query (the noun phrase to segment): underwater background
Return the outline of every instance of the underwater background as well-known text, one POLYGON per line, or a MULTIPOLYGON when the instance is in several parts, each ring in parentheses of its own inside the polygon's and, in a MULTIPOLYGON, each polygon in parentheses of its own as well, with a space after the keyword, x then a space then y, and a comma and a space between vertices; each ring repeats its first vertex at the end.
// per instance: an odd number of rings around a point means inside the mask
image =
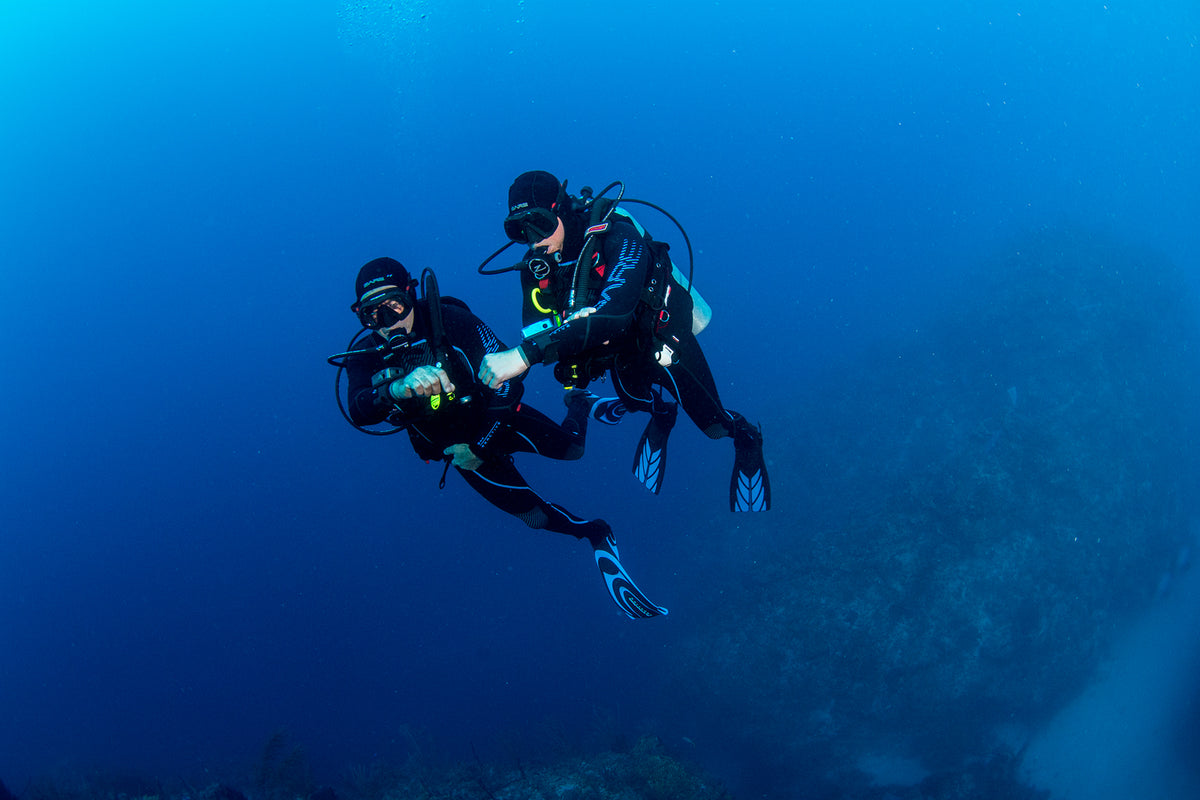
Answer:
MULTIPOLYGON (((619 797, 578 771, 536 788, 521 782, 529 765, 629 755, 658 770, 634 797, 705 797, 670 764, 740 797, 1077 796, 1194 796, 1200 752, 1198 592, 1191 564, 1200 524, 1197 466, 1200 10, 1194 2, 606 2, 7 2, 0 4, 0 464, 0 781, 18 798, 169 794, 95 776, 132 775, 232 787, 254 800, 314 796, 321 785, 351 797, 448 796, 454 765, 475 765, 468 796, 619 797), (581 463, 517 462, 538 491, 576 512, 609 520, 633 577, 671 616, 632 623, 611 603, 585 543, 526 528, 414 456, 405 438, 366 438, 339 418, 327 356, 342 350, 359 326, 349 310, 357 267, 382 254, 437 271, 442 292, 465 299, 510 345, 520 337, 516 277, 480 277, 475 268, 502 243, 508 183, 528 169, 551 170, 575 191, 623 180, 628 196, 659 203, 684 224, 695 250, 695 283, 715 312, 701 339, 727 406, 762 424, 776 503, 769 514, 733 516, 725 509, 732 447, 677 425, 662 496, 649 496, 629 472, 643 418, 593 430, 581 463), (1146 736, 1114 735, 1148 708, 1146 736)), ((526 401, 558 418, 562 393, 545 368, 528 377, 526 401)), ((630 208, 684 262, 683 240, 666 218, 630 208)))

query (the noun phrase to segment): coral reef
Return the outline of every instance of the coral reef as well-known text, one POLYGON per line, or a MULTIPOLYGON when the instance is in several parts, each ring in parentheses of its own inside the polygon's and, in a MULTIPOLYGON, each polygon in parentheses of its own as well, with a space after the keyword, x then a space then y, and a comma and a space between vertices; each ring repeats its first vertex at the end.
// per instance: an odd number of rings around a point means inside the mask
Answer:
POLYGON ((314 790, 307 757, 303 748, 292 742, 289 733, 280 729, 270 736, 264 746, 254 777, 257 800, 293 800, 300 797, 308 797, 314 790))
POLYGON ((951 311, 913 335, 817 381, 793 406, 794 417, 775 424, 792 438, 771 442, 777 470, 803 494, 795 509, 772 520, 771 542, 743 568, 744 584, 724 594, 709 627, 694 634, 683 659, 697 708, 708 708, 752 750, 754 741, 774 744, 759 750, 763 770, 789 772, 796 784, 819 777, 839 787, 861 784, 855 760, 865 747, 889 748, 936 770, 961 770, 1002 744, 1019 751, 1020 732, 1049 715, 1083 685, 1120 623, 1152 600, 1164 568, 1186 544, 1195 424, 1190 401, 1200 384, 1195 361, 1196 313, 1183 275, 1163 260, 1081 232, 1046 229, 949 289, 951 311))
POLYGON ((251 788, 245 794, 227 784, 214 784, 199 791, 185 786, 169 790, 157 782, 143 784, 155 787, 152 793, 126 794, 102 779, 78 777, 67 781, 41 781, 45 791, 31 793, 33 800, 249 800, 288 796, 288 800, 336 800, 340 797, 358 800, 719 800, 730 797, 721 785, 669 754, 656 737, 643 737, 627 752, 564 757, 552 763, 526 766, 519 764, 503 765, 481 761, 437 767, 417 759, 404 766, 380 765, 348 769, 344 787, 316 787, 311 784, 287 796, 285 786, 297 790, 296 777, 309 775, 306 762, 284 734, 277 734, 268 741, 258 774, 250 779, 251 788), (294 765, 282 772, 274 768, 286 763, 294 765))
POLYGON ((533 767, 484 765, 462 766, 438 774, 399 784, 388 796, 394 800, 401 798, 485 798, 489 800, 713 800, 729 797, 723 787, 667 753, 657 738, 648 736, 639 739, 628 753, 605 752, 594 756, 565 758, 549 765, 533 767))
POLYGON ((153 800, 165 794, 164 784, 158 779, 128 772, 99 772, 85 773, 64 768, 51 775, 41 776, 32 781, 22 796, 28 800, 78 800, 83 797, 89 800, 153 800))

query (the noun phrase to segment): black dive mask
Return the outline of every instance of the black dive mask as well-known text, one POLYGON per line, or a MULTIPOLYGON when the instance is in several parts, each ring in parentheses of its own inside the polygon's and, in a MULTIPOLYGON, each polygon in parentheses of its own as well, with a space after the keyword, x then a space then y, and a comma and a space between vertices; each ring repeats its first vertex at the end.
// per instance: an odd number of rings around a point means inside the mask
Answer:
POLYGON ((509 239, 517 243, 530 244, 546 239, 556 231, 558 226, 558 218, 552 211, 538 207, 524 209, 508 216, 504 221, 504 230, 509 239))
POLYGON ((357 315, 363 327, 379 330, 388 328, 400 321, 409 313, 413 306, 411 294, 400 289, 390 289, 372 297, 365 303, 355 303, 351 308, 357 315), (390 300, 399 305, 399 311, 393 304, 390 300))

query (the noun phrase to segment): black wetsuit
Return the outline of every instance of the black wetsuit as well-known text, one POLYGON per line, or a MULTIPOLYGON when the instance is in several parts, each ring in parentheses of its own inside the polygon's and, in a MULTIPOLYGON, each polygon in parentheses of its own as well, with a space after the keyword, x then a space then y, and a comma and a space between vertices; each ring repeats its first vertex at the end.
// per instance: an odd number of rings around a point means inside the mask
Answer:
POLYGON ((537 495, 513 464, 513 452, 533 453, 560 460, 573 460, 582 457, 586 432, 586 407, 570 429, 559 425, 540 412, 519 402, 524 387, 517 381, 509 381, 497 391, 490 390, 475 378, 483 356, 506 349, 489 327, 468 310, 447 297, 441 305, 446 339, 453 351, 453 364, 443 365, 456 387, 455 400, 440 398, 436 411, 428 398, 414 398, 394 404, 381 388, 372 388, 372 377, 386 367, 396 368, 401 378, 420 366, 433 366, 437 361, 430 341, 431 329, 426 301, 417 302, 413 335, 392 342, 387 352, 369 350, 384 341, 378 333, 370 333, 356 349, 366 352, 345 359, 349 386, 349 414, 355 423, 362 426, 388 421, 405 428, 416 454, 426 461, 444 461, 443 449, 463 442, 484 462, 477 470, 458 470, 470 486, 493 505, 518 518, 531 528, 545 529, 595 541, 602 540, 611 530, 603 520, 585 520, 537 495))
POLYGON ((589 306, 596 308, 593 314, 559 325, 550 333, 522 343, 522 348, 530 362, 557 360, 556 374, 561 382, 583 384, 609 370, 617 393, 629 408, 663 414, 665 401, 655 387, 663 387, 676 399, 697 427, 712 439, 722 438, 752 427, 740 415, 723 408, 710 368, 692 330, 692 302, 685 288, 669 276, 669 268, 654 272, 656 260, 665 261, 665 247, 640 234, 634 226, 615 215, 580 269, 586 270, 586 284, 572 301, 571 292, 578 287, 574 272, 585 242, 586 212, 564 217, 565 240, 561 260, 541 280, 526 269, 521 271, 525 325, 545 317, 548 308, 567 316, 570 311, 589 306), (658 280, 669 281, 671 293, 667 314, 660 314, 643 302, 650 275, 658 273, 658 280), (670 358, 659 358, 663 344, 670 348, 670 358))

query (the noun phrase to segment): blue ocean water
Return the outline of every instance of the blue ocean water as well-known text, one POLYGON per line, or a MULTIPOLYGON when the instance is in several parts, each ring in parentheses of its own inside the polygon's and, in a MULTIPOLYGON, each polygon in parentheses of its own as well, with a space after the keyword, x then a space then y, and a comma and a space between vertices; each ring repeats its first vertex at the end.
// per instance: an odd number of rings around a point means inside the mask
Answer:
MULTIPOLYGON (((612 608, 584 544, 526 528, 493 511, 455 479, 437 490, 438 467, 417 463, 404 441, 363 438, 338 417, 326 355, 339 351, 358 327, 348 310, 357 266, 379 254, 438 271, 442 292, 463 297, 511 343, 520 328, 515 284, 505 277, 481 278, 474 267, 503 242, 506 187, 519 171, 546 168, 578 187, 624 180, 630 195, 660 203, 685 224, 697 252, 695 280, 717 313, 702 341, 726 399, 767 428, 811 374, 922 322, 946 300, 940 289, 968 263, 1024 230, 1071 222, 1153 249, 1200 275, 1200 159, 1196 148, 1200 15, 1193 2, 925 3, 615 2, 599 7, 520 0, 516 2, 6 3, 0 10, 0 336, 5 382, 0 401, 0 775, 11 787, 65 764, 205 775, 244 768, 279 727, 304 744, 318 773, 405 752, 412 727, 459 755, 499 732, 554 724, 582 737, 600 712, 666 736, 713 739, 719 732, 686 730, 668 676, 682 637, 707 623, 691 613, 734 577, 689 572, 696 531, 723 510, 728 453, 682 425, 672 444, 672 492, 651 499, 627 475, 634 428, 594 431, 586 460, 564 466, 521 462, 535 486, 578 513, 610 519, 642 588, 673 611, 670 619, 634 625, 612 608)), ((530 401, 557 415, 558 390, 545 373, 530 378, 530 401)), ((761 520, 737 519, 728 533, 752 549, 761 520)), ((781 507, 806 490, 774 475, 781 507)), ((669 222, 649 223, 681 250, 669 222)))

